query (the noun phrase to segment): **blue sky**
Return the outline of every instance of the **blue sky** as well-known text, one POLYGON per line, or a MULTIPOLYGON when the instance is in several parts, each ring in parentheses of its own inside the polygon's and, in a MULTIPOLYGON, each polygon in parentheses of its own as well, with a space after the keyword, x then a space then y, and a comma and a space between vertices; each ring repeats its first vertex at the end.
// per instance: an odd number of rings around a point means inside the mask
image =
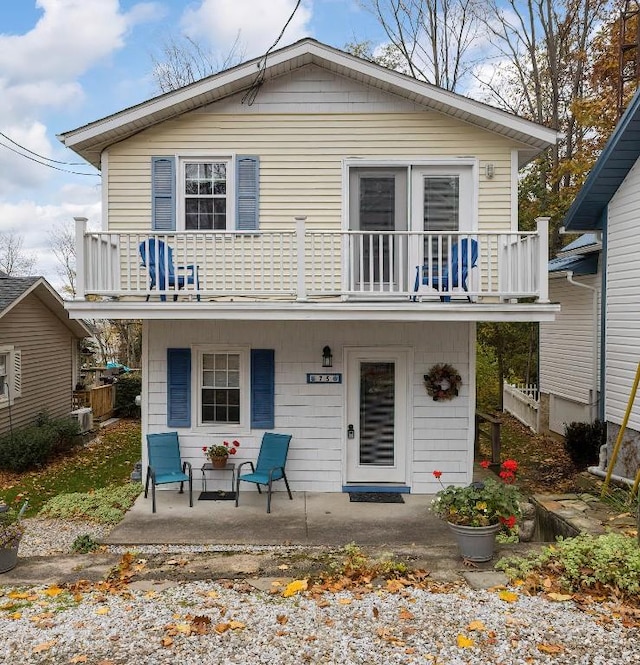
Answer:
MULTIPOLYGON (((152 76, 152 53, 160 57, 160 46, 171 38, 188 36, 225 57, 240 30, 240 42, 246 59, 260 55, 273 43, 297 2, 289 0, 1 0, 0 5, 0 133, 37 154, 65 162, 80 162, 77 156, 63 147, 55 136, 158 94, 152 76)), ((0 135, 0 175, 0 232, 14 231, 23 237, 25 251, 37 255, 35 273, 45 275, 57 288, 61 285, 49 247, 49 231, 69 223, 74 216, 87 216, 97 228, 100 221, 100 177, 68 174, 43 166, 8 150, 17 146, 0 135)), ((308 35, 341 49, 349 41, 371 40, 375 44, 383 41, 381 30, 371 15, 354 0, 304 0, 280 43, 281 47, 308 35)), ((93 168, 48 162, 58 168, 93 174, 93 168)))

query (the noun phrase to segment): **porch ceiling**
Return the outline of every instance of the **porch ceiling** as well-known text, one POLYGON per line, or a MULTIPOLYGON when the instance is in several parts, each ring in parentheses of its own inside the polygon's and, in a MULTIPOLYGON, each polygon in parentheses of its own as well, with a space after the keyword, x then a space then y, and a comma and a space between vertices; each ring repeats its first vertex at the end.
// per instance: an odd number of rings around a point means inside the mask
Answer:
POLYGON ((553 321, 560 310, 560 304, 515 303, 423 302, 402 302, 398 301, 372 302, 344 302, 326 303, 294 302, 284 303, 262 302, 208 302, 186 301, 182 302, 86 301, 68 301, 64 304, 71 318, 84 319, 135 319, 158 320, 168 319, 179 320, 236 320, 259 321, 361 321, 415 322, 425 321, 532 321, 536 322, 553 321))

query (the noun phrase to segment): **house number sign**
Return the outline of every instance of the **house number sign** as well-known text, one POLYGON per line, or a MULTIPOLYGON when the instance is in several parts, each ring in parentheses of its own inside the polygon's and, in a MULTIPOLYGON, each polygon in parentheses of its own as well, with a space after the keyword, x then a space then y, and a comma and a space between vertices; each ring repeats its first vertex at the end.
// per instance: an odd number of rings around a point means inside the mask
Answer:
POLYGON ((338 373, 309 373, 306 375, 308 384, 315 383, 342 383, 342 374, 338 373))

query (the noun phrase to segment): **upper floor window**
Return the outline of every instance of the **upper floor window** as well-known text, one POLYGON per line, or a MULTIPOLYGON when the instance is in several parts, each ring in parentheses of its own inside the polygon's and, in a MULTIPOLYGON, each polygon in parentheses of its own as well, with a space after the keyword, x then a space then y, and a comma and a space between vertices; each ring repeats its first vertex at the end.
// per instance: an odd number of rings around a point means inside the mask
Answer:
POLYGON ((184 176, 183 184, 184 190, 184 217, 186 230, 227 230, 228 208, 227 194, 228 190, 228 161, 206 161, 184 161, 184 176))
POLYGON ((0 400, 8 399, 8 375, 9 353, 0 353, 0 400))

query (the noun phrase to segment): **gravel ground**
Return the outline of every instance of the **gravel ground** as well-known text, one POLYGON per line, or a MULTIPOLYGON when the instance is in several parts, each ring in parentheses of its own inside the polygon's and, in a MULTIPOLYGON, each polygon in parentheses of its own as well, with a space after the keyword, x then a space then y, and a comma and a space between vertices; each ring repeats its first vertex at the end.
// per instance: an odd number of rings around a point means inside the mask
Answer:
MULTIPOLYGON (((77 593, 37 586, 19 590, 0 586, 0 662, 18 665, 84 663, 91 665, 164 665, 216 665, 248 663, 364 665, 430 663, 437 665, 534 665, 539 663, 559 665, 640 665, 640 617, 593 603, 581 611, 572 601, 552 602, 541 597, 529 597, 516 593, 504 600, 498 591, 478 591, 462 586, 436 592, 407 588, 394 593, 381 589, 365 593, 320 593, 312 598, 297 594, 284 599, 281 586, 268 593, 243 582, 198 582, 152 585, 118 594, 95 588, 77 593)), ((68 553, 75 537, 88 533, 98 540, 108 531, 87 523, 30 519, 20 549, 20 556, 68 553)), ((171 551, 204 551, 209 548, 175 548, 171 551)))
POLYGON ((549 602, 539 598, 519 597, 514 603, 501 600, 497 592, 460 590, 448 594, 411 589, 397 592, 319 594, 313 599, 296 595, 290 598, 248 589, 247 583, 235 584, 185 583, 155 591, 135 591, 123 597, 92 591, 75 600, 67 591, 51 598, 42 587, 28 590, 24 599, 5 600, 16 605, 0 615, 0 662, 26 664, 74 663, 159 665, 168 664, 323 663, 363 665, 372 663, 505 664, 553 664, 626 665, 640 663, 639 630, 623 628, 619 621, 600 616, 597 605, 593 614, 576 609, 571 602, 549 602))

